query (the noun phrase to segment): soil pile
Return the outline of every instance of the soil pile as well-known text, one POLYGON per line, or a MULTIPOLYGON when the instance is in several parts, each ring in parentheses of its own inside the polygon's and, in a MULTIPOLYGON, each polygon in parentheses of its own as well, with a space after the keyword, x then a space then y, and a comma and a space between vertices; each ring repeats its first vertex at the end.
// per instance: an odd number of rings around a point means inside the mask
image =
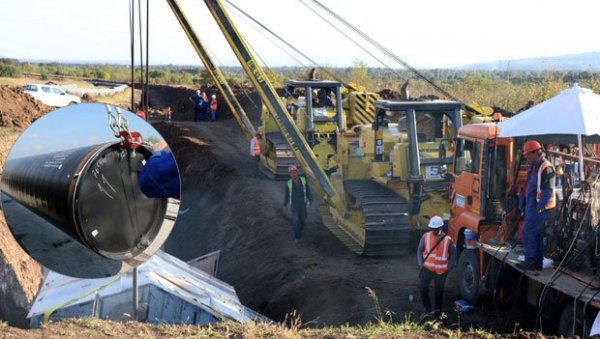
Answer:
MULTIPOLYGON (((196 89, 181 87, 173 87, 162 85, 150 85, 148 92, 149 104, 155 111, 164 111, 169 105, 172 109, 172 120, 183 121, 194 121, 193 101, 189 98, 195 93, 196 89)), ((240 85, 236 85, 231 88, 243 108, 254 110, 260 110, 261 101, 256 92, 248 86, 240 85)), ((202 88, 202 91, 206 92, 209 97, 213 94, 216 94, 218 103, 217 116, 217 120, 232 118, 232 113, 229 106, 215 86, 210 88, 202 88)), ((279 90, 280 95, 283 95, 283 90, 279 90)), ((206 119, 210 119, 207 115, 206 119)))
POLYGON ((24 128, 43 115, 51 110, 52 108, 41 103, 29 95, 23 92, 22 88, 9 86, 0 85, 0 126, 15 128, 24 128))

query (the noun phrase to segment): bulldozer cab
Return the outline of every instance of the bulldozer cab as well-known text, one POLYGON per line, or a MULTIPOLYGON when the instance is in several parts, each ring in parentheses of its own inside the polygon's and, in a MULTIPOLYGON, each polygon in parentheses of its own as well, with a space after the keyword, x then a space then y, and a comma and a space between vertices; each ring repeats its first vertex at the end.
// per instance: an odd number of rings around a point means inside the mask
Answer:
POLYGON ((393 165, 392 176, 402 180, 427 182, 438 181, 445 181, 440 170, 452 164, 453 142, 454 135, 449 135, 448 131, 457 129, 463 124, 460 110, 462 106, 459 102, 449 101, 436 101, 420 102, 383 100, 375 102, 376 112, 376 120, 374 124, 375 136, 375 160, 382 160, 387 158, 385 147, 380 147, 384 144, 382 138, 386 129, 397 129, 402 136, 389 152, 389 158, 393 165))
POLYGON ((286 100, 288 111, 294 118, 300 130, 307 132, 325 133, 344 128, 345 124, 345 118, 343 114, 341 102, 341 83, 336 81, 314 80, 288 80, 286 83, 286 100))

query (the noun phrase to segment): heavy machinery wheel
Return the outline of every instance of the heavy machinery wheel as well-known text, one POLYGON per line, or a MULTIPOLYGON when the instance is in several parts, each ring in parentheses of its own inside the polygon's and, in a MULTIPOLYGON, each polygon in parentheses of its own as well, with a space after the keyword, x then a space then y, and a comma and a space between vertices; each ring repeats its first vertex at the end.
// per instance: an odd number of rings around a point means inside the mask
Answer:
POLYGON ((462 298, 469 303, 473 304, 478 300, 479 296, 480 273, 479 262, 479 254, 478 250, 470 249, 464 249, 461 253, 458 263, 458 271, 457 273, 458 287, 462 298))
POLYGON ((582 337, 589 335, 591 328, 592 324, 594 320, 588 314, 587 316, 583 314, 583 309, 580 305, 576 307, 576 314, 574 314, 574 303, 570 303, 564 307, 561 313, 559 323, 559 335, 569 337, 576 335, 582 337), (584 318, 585 320, 585 329, 584 326, 584 318))

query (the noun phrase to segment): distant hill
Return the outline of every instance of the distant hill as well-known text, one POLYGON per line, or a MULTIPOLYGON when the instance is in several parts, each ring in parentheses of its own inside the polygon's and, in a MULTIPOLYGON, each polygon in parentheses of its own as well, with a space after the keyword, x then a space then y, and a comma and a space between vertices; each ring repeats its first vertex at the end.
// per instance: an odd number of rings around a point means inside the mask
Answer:
POLYGON ((460 67, 460 69, 491 70, 497 70, 502 71, 509 70, 513 71, 517 70, 528 71, 546 71, 544 70, 558 71, 562 70, 569 71, 589 71, 596 72, 600 71, 600 52, 591 52, 587 53, 575 54, 550 57, 540 57, 523 59, 507 60, 502 60, 490 62, 467 65, 460 67))

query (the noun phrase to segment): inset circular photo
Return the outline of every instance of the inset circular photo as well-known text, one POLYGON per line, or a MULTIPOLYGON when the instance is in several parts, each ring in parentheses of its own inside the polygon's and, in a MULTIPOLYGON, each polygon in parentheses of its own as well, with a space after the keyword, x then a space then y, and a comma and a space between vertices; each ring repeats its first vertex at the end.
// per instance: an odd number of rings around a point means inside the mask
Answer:
POLYGON ((179 207, 180 178, 174 157, 161 135, 148 123, 134 114, 109 105, 91 103, 67 106, 49 113, 36 121, 22 133, 9 153, 3 168, 0 184, 1 205, 7 224, 18 243, 30 256, 46 268, 68 276, 83 278, 98 278, 111 276, 141 264, 160 248, 173 228, 179 207))

